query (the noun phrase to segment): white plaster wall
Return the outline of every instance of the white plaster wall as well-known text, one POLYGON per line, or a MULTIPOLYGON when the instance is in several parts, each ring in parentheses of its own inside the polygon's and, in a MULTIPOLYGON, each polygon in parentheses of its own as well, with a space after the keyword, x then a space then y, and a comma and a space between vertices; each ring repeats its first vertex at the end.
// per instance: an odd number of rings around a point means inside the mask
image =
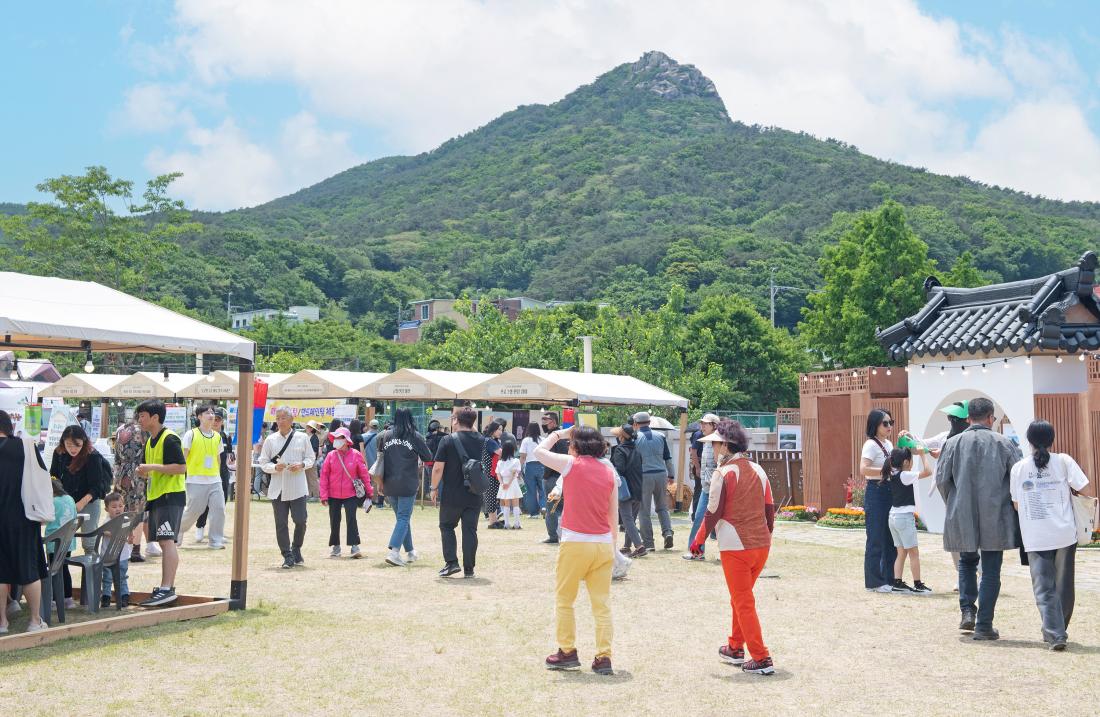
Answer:
MULTIPOLYGON (((948 428, 947 419, 937 410, 955 401, 968 400, 981 396, 994 400, 998 418, 1007 417, 1021 436, 1034 417, 1035 372, 1040 360, 1035 358, 1030 365, 1018 360, 1010 362, 1008 369, 1003 368, 1003 362, 995 360, 989 362, 988 371, 983 373, 980 366, 970 368, 964 377, 959 366, 981 360, 972 357, 966 361, 925 363, 925 372, 921 372, 920 364, 912 364, 908 375, 910 431, 922 437, 938 434, 948 428), (940 366, 946 367, 944 375, 940 375, 940 366)), ((931 532, 943 533, 945 507, 937 490, 928 495, 935 478, 921 480, 915 491, 920 515, 931 532)), ((1071 360, 1078 363, 1074 357, 1057 366, 1061 373, 1071 360)), ((1073 378, 1061 379, 1059 385, 1070 385, 1073 378)), ((1081 364, 1082 376, 1085 367, 1081 364)))
MULTIPOLYGON (((1079 361, 1080 354, 1063 356, 1063 363, 1058 364, 1056 358, 1047 356, 1032 358, 1032 368, 1034 376, 1034 393, 1039 394, 1072 393, 1080 393, 1087 390, 1087 361, 1079 361)), ((1026 431, 1026 424, 1018 430, 1021 435, 1026 431)))

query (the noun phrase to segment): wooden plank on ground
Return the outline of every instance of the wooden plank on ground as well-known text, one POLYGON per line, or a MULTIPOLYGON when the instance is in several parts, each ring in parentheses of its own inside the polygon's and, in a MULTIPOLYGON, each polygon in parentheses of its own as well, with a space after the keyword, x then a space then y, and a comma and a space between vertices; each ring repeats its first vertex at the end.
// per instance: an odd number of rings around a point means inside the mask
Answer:
MULTIPOLYGON (((153 626, 160 624, 215 616, 228 611, 229 606, 228 599, 192 598, 204 600, 194 604, 185 604, 164 608, 153 608, 136 612, 130 612, 79 623, 58 624, 45 630, 32 633, 19 633, 0 637, 0 652, 17 650, 49 644, 68 638, 105 633, 111 633, 153 626)), ((104 614, 112 612, 109 608, 104 614)))

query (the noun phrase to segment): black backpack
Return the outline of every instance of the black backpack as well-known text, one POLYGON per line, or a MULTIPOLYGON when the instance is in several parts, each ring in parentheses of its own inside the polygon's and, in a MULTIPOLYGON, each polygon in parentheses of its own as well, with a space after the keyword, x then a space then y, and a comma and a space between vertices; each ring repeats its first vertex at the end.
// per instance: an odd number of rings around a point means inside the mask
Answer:
POLYGON ((471 458, 462 443, 461 439, 455 434, 451 434, 451 438, 462 463, 463 482, 467 490, 472 494, 481 496, 488 487, 489 483, 481 460, 471 458))

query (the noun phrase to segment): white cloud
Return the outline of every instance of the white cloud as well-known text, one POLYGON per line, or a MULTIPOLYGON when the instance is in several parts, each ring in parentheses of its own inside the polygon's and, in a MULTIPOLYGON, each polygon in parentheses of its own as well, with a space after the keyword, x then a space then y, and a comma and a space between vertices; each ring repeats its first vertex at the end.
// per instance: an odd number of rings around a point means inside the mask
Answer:
POLYGON ((183 176, 173 185, 174 192, 186 199, 191 206, 211 210, 224 210, 256 205, 314 183, 361 161, 349 147, 347 133, 322 131, 313 115, 304 112, 287 119, 283 124, 279 140, 273 147, 266 147, 252 140, 230 117, 213 129, 194 126, 185 132, 188 148, 170 152, 157 148, 146 157, 145 166, 152 173, 182 172, 183 176))
POLYGON ((194 115, 187 109, 181 106, 181 89, 157 83, 143 83, 129 88, 125 94, 123 107, 113 124, 117 127, 142 132, 162 132, 178 126, 192 127, 195 123, 194 115))
MULTIPOLYGON (((198 84, 219 90, 235 82, 290 82, 301 92, 311 121, 300 120, 299 138, 263 150, 280 164, 276 193, 294 188, 280 182, 304 181, 350 154, 348 136, 322 133, 314 117, 334 117, 371 129, 390 152, 426 151, 521 104, 552 102, 618 64, 636 59, 646 50, 660 49, 682 62, 695 64, 714 81, 733 119, 836 137, 882 158, 966 174, 982 180, 1068 198, 1096 188, 1100 164, 1088 164, 1087 153, 1064 153, 1065 139, 1043 129, 1045 122, 1069 125, 1077 101, 1069 90, 1056 102, 1045 101, 1055 86, 1087 82, 1068 50, 1006 31, 995 37, 923 14, 912 0, 773 0, 767 3, 731 3, 724 0, 671 4, 664 0, 562 0, 540 3, 482 0, 410 3, 400 0, 255 3, 226 0, 177 0, 178 36, 165 43, 198 84), (1024 136, 1030 155, 1004 150, 1012 132, 1026 131, 1015 116, 1039 123, 1024 136), (977 103, 997 108, 983 125, 958 107, 977 103)), ((1086 146, 1097 141, 1085 123, 1072 129, 1086 146)), ((150 123, 162 118, 150 110, 150 123)))

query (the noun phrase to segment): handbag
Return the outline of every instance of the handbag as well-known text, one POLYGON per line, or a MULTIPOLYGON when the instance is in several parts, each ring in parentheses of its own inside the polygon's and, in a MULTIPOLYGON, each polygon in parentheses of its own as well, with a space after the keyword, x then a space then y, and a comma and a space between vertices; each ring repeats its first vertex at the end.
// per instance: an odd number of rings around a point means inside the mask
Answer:
POLYGON ((369 469, 369 473, 375 480, 384 481, 385 465, 384 457, 385 457, 384 449, 377 450, 377 456, 375 462, 369 469))
POLYGON ((350 478, 356 498, 362 500, 366 498, 365 484, 358 476, 352 477, 338 451, 336 457, 347 477, 350 478))
POLYGON ((1073 511, 1075 525, 1077 532, 1077 542, 1078 546, 1088 545, 1092 540, 1092 536, 1097 527, 1096 518, 1098 499, 1093 497, 1079 494, 1071 494, 1071 504, 1073 511))
POLYGON ((45 468, 35 442, 27 437, 21 437, 24 451, 24 461, 21 490, 21 495, 26 519, 35 522, 49 522, 55 520, 55 515, 51 477, 45 468))
POLYGON ((632 496, 628 484, 626 480, 620 476, 620 481, 618 489, 618 498, 620 502, 630 500, 632 496))

